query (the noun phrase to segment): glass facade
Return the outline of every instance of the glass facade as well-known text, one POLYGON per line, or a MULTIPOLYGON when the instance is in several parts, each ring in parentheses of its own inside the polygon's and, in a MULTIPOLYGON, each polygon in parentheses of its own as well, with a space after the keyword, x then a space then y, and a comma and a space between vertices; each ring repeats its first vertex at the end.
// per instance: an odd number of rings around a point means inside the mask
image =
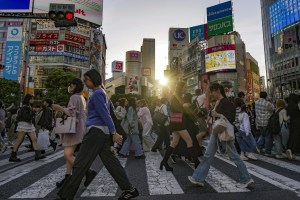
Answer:
POLYGON ((299 51, 300 43, 299 32, 300 28, 299 24, 300 16, 300 0, 261 0, 261 6, 263 35, 264 41, 265 59, 268 91, 270 96, 275 99, 286 97, 290 94, 300 90, 300 68, 299 64, 300 50, 299 51))

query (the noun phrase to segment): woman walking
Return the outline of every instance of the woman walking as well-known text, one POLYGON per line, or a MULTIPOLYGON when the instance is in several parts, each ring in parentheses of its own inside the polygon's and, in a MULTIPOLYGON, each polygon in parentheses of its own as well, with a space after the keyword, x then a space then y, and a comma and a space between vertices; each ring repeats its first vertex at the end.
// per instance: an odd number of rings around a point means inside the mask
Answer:
POLYGON ((183 82, 178 82, 175 89, 174 95, 172 95, 170 103, 171 115, 171 130, 173 131, 172 135, 173 139, 170 146, 167 149, 163 159, 160 164, 160 168, 162 171, 164 166, 167 171, 173 171, 173 168, 168 164, 168 160, 176 147, 178 144, 181 137, 184 141, 185 141, 189 155, 193 158, 195 165, 196 168, 200 162, 199 161, 193 150, 193 142, 186 128, 183 116, 184 110, 183 105, 184 103, 182 97, 185 91, 185 83, 183 82))
POLYGON ((122 122, 122 126, 124 130, 127 134, 127 138, 124 143, 119 153, 120 157, 128 157, 128 155, 131 145, 134 144, 135 148, 135 158, 137 159, 141 159, 145 158, 144 153, 142 149, 140 140, 139 136, 138 123, 138 118, 136 110, 136 102, 135 98, 130 98, 129 100, 127 113, 126 114, 122 122))
MULTIPOLYGON (((209 169, 211 165, 218 147, 218 133, 212 133, 210 139, 208 146, 204 155, 204 158, 200 165, 196 168, 192 176, 189 176, 188 178, 192 184, 197 185, 202 187, 204 186, 204 182, 208 174, 209 169)), ((235 119, 235 107, 227 98, 223 86, 217 83, 210 86, 211 95, 217 102, 217 106, 212 112, 212 117, 217 118, 226 117, 228 121, 232 124, 235 119)), ((228 154, 230 158, 236 165, 238 167, 240 180, 240 184, 238 184, 238 187, 245 188, 249 186, 254 183, 250 176, 244 163, 241 159, 235 148, 234 144, 234 140, 227 142, 222 142, 223 147, 226 149, 228 154)))
POLYGON ((116 133, 114 124, 110 115, 110 102, 104 90, 102 79, 98 71, 93 69, 84 74, 84 82, 89 89, 93 90, 93 94, 90 98, 88 104, 88 111, 86 124, 87 132, 83 139, 80 149, 74 163, 72 174, 65 182, 58 193, 59 199, 73 199, 80 185, 82 179, 94 161, 97 155, 100 157, 104 165, 122 190, 124 191, 119 198, 119 200, 125 200, 133 198, 139 195, 138 191, 130 184, 125 171, 118 160, 110 150, 111 137, 114 142, 121 144, 122 142, 122 137, 116 133))
POLYGON ((57 111, 61 111, 68 116, 76 117, 76 133, 69 133, 61 134, 62 145, 64 148, 64 156, 66 163, 66 172, 65 177, 61 181, 56 183, 56 187, 61 187, 64 183, 67 177, 71 176, 75 158, 74 156, 74 152, 76 148, 82 141, 83 137, 85 133, 86 109, 86 103, 84 98, 82 95, 83 87, 84 89, 83 83, 80 79, 76 78, 69 83, 68 91, 71 95, 67 108, 64 108, 58 105, 53 104, 52 109, 57 111))
POLYGON ((33 100, 33 95, 29 94, 28 94, 24 97, 23 101, 23 105, 18 112, 17 117, 17 127, 16 131, 18 132, 17 138, 10 156, 9 161, 12 162, 18 162, 22 161, 17 157, 17 152, 19 148, 19 147, 22 143, 26 134, 27 133, 30 138, 31 139, 33 148, 35 152, 35 160, 37 160, 45 158, 45 156, 42 156, 40 150, 37 150, 37 141, 34 124, 34 111, 32 107, 30 106, 33 104, 34 98, 33 100))
POLYGON ((139 101, 141 106, 138 111, 138 117, 140 120, 142 124, 143 129, 142 136, 143 140, 142 142, 143 146, 143 150, 146 152, 150 152, 155 142, 152 138, 151 135, 151 134, 153 123, 150 111, 145 100, 144 99, 139 101))

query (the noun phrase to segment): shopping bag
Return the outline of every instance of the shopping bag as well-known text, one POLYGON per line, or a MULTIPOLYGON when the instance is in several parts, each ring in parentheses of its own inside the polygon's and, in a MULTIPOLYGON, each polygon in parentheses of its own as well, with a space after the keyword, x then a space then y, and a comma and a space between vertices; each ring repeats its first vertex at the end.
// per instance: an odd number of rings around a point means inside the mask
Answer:
POLYGON ((49 135, 49 130, 45 130, 47 129, 43 130, 41 129, 39 133, 38 132, 37 145, 38 150, 44 150, 48 149, 49 144, 50 146, 49 135))

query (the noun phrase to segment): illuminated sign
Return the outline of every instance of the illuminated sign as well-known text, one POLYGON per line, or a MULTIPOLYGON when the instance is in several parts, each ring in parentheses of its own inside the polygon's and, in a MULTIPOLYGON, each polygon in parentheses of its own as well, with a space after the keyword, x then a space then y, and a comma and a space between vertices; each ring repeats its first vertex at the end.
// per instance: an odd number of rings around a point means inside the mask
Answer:
POLYGON ((235 50, 230 50, 226 51, 221 51, 212 53, 205 55, 206 72, 210 72, 224 70, 229 70, 236 69, 236 63, 235 54, 235 50))
POLYGON ((16 13, 14 12, 23 13, 32 12, 32 6, 33 0, 0 0, 0 12, 11 13, 16 13))

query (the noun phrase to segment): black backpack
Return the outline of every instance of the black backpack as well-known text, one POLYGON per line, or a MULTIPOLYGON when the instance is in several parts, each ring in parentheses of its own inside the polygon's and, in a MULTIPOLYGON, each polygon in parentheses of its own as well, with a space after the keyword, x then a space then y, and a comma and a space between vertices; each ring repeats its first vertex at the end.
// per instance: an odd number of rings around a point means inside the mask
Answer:
POLYGON ((271 135, 278 135, 280 132, 281 128, 279 120, 279 114, 282 109, 279 109, 279 110, 275 112, 275 110, 273 113, 270 118, 268 122, 268 131, 270 131, 271 135))
POLYGON ((22 122, 33 123, 33 116, 34 116, 33 112, 29 106, 25 105, 21 107, 18 111, 17 116, 17 120, 18 122, 22 122))

